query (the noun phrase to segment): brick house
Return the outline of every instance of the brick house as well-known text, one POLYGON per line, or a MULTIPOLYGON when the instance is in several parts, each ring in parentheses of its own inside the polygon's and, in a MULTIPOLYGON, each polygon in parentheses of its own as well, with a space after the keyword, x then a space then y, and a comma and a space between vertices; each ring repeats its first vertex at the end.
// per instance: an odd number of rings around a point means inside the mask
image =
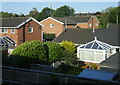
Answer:
POLYGON ((44 25, 43 32, 48 33, 52 33, 56 34, 56 37, 63 32, 65 28, 87 28, 85 29, 92 28, 99 28, 99 23, 98 19, 94 16, 90 17, 92 16, 88 16, 84 17, 55 17, 51 18, 53 17, 49 17, 41 21, 40 24, 44 25))
POLYGON ((44 25, 43 32, 46 33, 52 33, 56 35, 57 36, 62 33, 65 27, 64 28, 64 23, 58 20, 51 17, 49 17, 45 19, 40 22, 40 24, 44 25))
POLYGON ((31 17, 17 17, 15 18, 2 18, 0 19, 2 22, 2 24, 0 24, 0 36, 7 36, 14 40, 16 42, 16 46, 17 46, 26 41, 38 40, 42 41, 43 39, 41 38, 43 38, 42 34, 43 36, 42 29, 43 25, 41 25, 38 21, 31 17))

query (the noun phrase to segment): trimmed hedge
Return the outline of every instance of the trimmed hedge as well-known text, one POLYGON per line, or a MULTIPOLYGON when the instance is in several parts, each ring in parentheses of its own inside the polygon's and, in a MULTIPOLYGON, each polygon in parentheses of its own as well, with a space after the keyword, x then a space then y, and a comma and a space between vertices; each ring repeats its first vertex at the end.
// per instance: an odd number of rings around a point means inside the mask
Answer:
POLYGON ((48 57, 48 62, 52 62, 57 60, 62 59, 63 55, 62 51, 63 53, 63 48, 60 46, 61 45, 55 42, 45 42, 47 43, 43 43, 48 46, 48 55, 49 59, 48 57))
POLYGON ((14 50, 12 53, 13 56, 19 56, 28 57, 40 60, 41 61, 47 61, 46 52, 46 48, 42 42, 41 44, 39 40, 34 40, 36 41, 26 42, 20 45, 16 48, 14 50))

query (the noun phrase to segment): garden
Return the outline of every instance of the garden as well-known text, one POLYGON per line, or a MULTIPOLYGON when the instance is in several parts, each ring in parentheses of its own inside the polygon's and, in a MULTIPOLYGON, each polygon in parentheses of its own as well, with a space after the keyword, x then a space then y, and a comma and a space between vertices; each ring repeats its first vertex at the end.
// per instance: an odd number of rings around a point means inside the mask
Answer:
POLYGON ((31 41, 29 42, 27 41, 24 43, 15 48, 11 55, 7 58, 9 59, 4 59, 6 60, 4 64, 6 66, 10 66, 20 68, 25 68, 30 69, 30 65, 33 64, 39 64, 46 65, 50 65, 51 62, 62 60, 65 62, 61 65, 60 64, 59 68, 54 72, 59 73, 74 75, 79 75, 80 73, 83 69, 81 67, 77 67, 76 65, 77 59, 76 52, 76 48, 73 42, 66 41, 62 41, 61 44, 60 44, 56 42, 43 42, 45 43, 38 41, 40 40, 33 40, 35 41, 31 41))

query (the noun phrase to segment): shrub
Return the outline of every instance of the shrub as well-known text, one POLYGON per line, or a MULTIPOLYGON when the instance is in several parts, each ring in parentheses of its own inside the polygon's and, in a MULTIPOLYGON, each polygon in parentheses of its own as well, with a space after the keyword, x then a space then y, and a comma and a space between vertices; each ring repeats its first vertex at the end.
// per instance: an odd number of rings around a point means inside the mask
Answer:
POLYGON ((41 61, 47 61, 46 52, 46 48, 42 42, 41 44, 39 40, 34 40, 36 41, 26 42, 24 43, 15 48, 13 52, 12 53, 13 56, 18 56, 27 57, 40 60, 41 61))
POLYGON ((63 49, 62 48, 58 43, 54 42, 47 42, 43 44, 47 45, 48 49, 48 62, 52 62, 57 60, 62 59, 63 53, 62 54, 63 49))
POLYGON ((77 62, 77 58, 75 54, 75 53, 65 50, 63 54, 64 54, 64 60, 65 64, 75 66, 77 62))
POLYGON ((55 38, 55 34, 51 33, 44 33, 43 38, 46 40, 53 40, 55 38))
POLYGON ((66 41, 62 41, 61 44, 62 47, 66 49, 64 50, 67 50, 74 53, 76 49, 74 43, 72 42, 66 41))

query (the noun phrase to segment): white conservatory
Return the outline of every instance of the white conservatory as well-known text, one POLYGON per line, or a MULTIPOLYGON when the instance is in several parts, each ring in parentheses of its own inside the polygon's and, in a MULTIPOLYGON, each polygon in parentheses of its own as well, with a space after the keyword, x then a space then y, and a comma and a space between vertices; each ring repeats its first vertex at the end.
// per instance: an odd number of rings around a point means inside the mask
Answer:
POLYGON ((77 59, 78 57, 80 61, 82 61, 94 63, 99 63, 110 57, 112 55, 116 53, 116 48, 115 50, 114 46, 108 44, 97 40, 96 36, 95 38, 96 39, 84 45, 79 46, 78 48, 77 46, 77 59))

